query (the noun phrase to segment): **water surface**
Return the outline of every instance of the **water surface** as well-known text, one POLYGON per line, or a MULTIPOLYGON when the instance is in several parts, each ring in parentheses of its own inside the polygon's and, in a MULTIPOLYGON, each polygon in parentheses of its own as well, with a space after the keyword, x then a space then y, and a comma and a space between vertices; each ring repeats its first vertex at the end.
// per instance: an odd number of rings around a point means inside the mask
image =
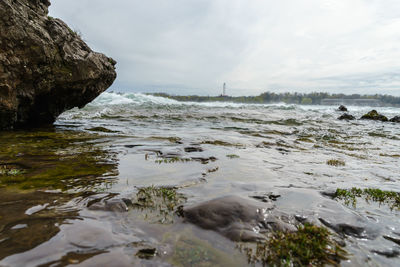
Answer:
MULTIPOLYGON (((237 249, 236 244, 215 232, 203 230, 186 222, 174 213, 132 207, 122 211, 119 206, 95 209, 95 204, 114 199, 134 200, 138 189, 147 186, 177 186, 179 195, 179 204, 186 206, 227 195, 237 195, 245 197, 272 192, 281 195, 274 204, 288 214, 316 217, 335 223, 343 222, 364 229, 361 236, 347 235, 342 236, 350 255, 344 266, 394 266, 399 259, 393 252, 400 251, 399 245, 382 237, 389 236, 400 238, 399 210, 375 203, 360 200, 356 207, 332 199, 320 193, 339 188, 375 188, 399 192, 400 124, 361 120, 349 121, 336 120, 340 113, 331 106, 305 106, 280 104, 182 103, 163 98, 138 94, 105 93, 81 110, 75 109, 62 114, 52 129, 37 129, 30 131, 2 132, 0 140, 0 165, 15 172, 0 175, 0 266, 63 266, 74 264, 85 266, 111 265, 118 266, 242 266, 247 264, 247 257, 237 249), (143 257, 138 254, 142 249, 157 249, 154 257, 143 257), (345 166, 327 165, 328 160, 341 160, 345 166)), ((347 107, 357 118, 373 108, 368 107, 347 107)), ((398 109, 385 107, 378 110, 389 118, 399 114, 398 109)))

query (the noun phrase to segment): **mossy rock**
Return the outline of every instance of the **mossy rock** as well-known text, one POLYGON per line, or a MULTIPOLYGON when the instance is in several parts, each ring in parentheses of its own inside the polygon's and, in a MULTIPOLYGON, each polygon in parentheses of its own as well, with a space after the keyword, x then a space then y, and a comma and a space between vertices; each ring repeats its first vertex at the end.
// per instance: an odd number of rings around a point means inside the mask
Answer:
POLYGON ((360 118, 363 120, 374 120, 381 121, 385 122, 389 120, 388 119, 387 117, 383 115, 378 113, 376 110, 373 110, 364 115, 360 118))

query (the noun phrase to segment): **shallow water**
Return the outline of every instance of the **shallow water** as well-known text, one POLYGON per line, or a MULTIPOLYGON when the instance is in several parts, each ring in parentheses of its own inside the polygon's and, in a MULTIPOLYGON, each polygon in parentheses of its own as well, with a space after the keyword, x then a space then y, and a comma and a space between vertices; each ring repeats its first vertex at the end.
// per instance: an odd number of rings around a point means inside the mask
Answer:
MULTIPOLYGON (((384 253, 400 251, 399 245, 382 236, 400 237, 400 211, 378 203, 359 200, 356 207, 332 199, 320 193, 341 188, 375 188, 400 192, 400 124, 360 120, 348 121, 336 120, 340 113, 331 106, 261 105, 218 103, 182 103, 163 98, 138 94, 124 94, 104 93, 82 110, 75 109, 62 114, 52 129, 38 129, 31 131, 3 132, 0 139, 0 163, 3 169, 13 169, 13 173, 0 175, 0 266, 65 266, 71 264, 86 266, 110 265, 119 266, 242 266, 247 264, 246 255, 240 252, 236 244, 216 232, 203 230, 186 222, 183 218, 163 207, 152 209, 121 204, 122 199, 134 201, 138 188, 146 186, 176 186, 179 196, 177 205, 188 206, 226 195, 248 197, 272 192, 280 197, 273 203, 281 212, 336 224, 345 224, 361 229, 359 234, 342 233, 342 238, 350 255, 348 260, 340 262, 344 266, 395 266, 400 257, 395 254, 384 257, 384 253), (345 166, 331 166, 326 163, 331 159, 344 161, 345 166), (156 249, 154 255, 143 257, 139 252, 144 249, 156 249), (115 205, 101 206, 108 200, 116 200, 115 205)), ((368 107, 347 107, 357 118, 373 108, 368 107)), ((399 114, 398 108, 378 108, 379 112, 389 117, 399 114)))

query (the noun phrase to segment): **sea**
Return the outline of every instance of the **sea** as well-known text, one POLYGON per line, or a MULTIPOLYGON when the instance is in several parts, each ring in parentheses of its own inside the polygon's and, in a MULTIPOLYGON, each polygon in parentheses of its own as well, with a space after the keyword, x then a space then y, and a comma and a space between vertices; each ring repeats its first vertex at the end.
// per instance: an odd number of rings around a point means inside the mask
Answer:
MULTIPOLYGON (((222 102, 179 102, 171 99, 138 93, 120 93, 104 92, 85 107, 64 112, 51 127, 0 133, 0 266, 258 266, 263 264, 249 258, 238 243, 212 229, 204 229, 187 221, 180 214, 179 210, 226 196, 237 196, 257 201, 268 196, 278 210, 288 216, 307 218, 322 226, 327 227, 348 253, 339 266, 399 266, 400 257, 400 203, 360 195, 350 200, 341 199, 335 195, 338 189, 376 189, 400 192, 400 123, 363 120, 337 120, 341 113, 336 106, 276 104, 246 104, 222 102)), ((373 109, 390 118, 400 114, 400 109, 392 107, 347 106, 348 112, 358 118, 373 109)))

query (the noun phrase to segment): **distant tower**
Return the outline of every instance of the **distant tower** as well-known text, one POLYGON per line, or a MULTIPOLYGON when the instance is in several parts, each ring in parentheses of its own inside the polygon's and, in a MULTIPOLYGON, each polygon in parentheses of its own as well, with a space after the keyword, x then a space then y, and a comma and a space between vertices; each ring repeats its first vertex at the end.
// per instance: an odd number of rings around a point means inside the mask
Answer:
POLYGON ((222 96, 226 96, 226 83, 223 83, 223 92, 222 96))

